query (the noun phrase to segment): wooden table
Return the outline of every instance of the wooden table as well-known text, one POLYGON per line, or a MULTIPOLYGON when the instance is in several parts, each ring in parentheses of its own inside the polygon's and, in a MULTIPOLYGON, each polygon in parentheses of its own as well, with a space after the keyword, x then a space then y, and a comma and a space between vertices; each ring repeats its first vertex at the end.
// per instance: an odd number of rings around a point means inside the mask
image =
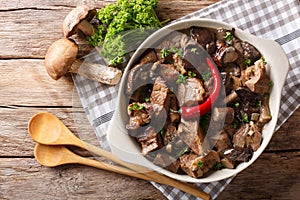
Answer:
MULTIPOLYGON (((43 59, 47 49, 52 42, 62 37, 61 28, 62 20, 71 9, 82 2, 78 0, 68 0, 62 1, 58 0, 44 1, 39 0, 23 1, 12 0, 8 1, 0 1, 0 92, 1 96, 0 103, 0 199, 167 199, 148 182, 111 173, 84 166, 75 165, 52 168, 46 168, 37 163, 33 156, 34 143, 28 135, 27 130, 27 124, 32 115, 41 111, 48 111, 57 115, 75 133, 87 132, 87 140, 96 141, 90 125, 86 122, 82 123, 79 129, 73 118, 74 114, 84 115, 83 108, 72 108, 73 83, 70 75, 54 82, 46 73, 43 59)), ((238 175, 232 182, 221 194, 217 199, 295 199, 300 196, 300 153, 299 149, 300 133, 299 126, 300 108, 293 115, 275 134, 268 147, 257 161, 250 167, 238 175)), ((207 6, 218 1, 214 0, 192 1, 194 0, 174 1, 160 0, 158 9, 159 17, 164 19, 168 18, 175 19, 207 6)), ((74 38, 80 44, 80 55, 86 55, 92 48, 79 36, 74 38)), ((102 7, 107 1, 86 0, 86 3, 93 7, 102 7)))

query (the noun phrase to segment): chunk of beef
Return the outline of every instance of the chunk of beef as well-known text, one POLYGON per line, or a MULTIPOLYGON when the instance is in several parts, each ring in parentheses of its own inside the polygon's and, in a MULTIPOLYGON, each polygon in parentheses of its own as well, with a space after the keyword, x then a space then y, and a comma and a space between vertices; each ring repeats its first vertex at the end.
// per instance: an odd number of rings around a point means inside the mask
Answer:
POLYGON ((235 161, 231 160, 228 158, 222 158, 220 162, 224 165, 225 168, 234 169, 236 164, 235 161))
POLYGON ((163 138, 164 144, 165 145, 169 144, 177 135, 177 130, 175 126, 173 125, 175 124, 170 123, 167 127, 163 134, 163 138))
POLYGON ((145 82, 150 82, 152 78, 152 72, 151 68, 153 64, 151 63, 147 63, 149 64, 138 64, 133 67, 130 71, 127 78, 126 93, 127 94, 132 95, 134 91, 140 87, 141 86, 145 84, 145 82))
POLYGON ((172 64, 156 64, 158 65, 153 65, 152 70, 165 81, 169 84, 174 84, 176 82, 177 78, 179 75, 179 71, 177 71, 175 66, 172 64))
POLYGON ((196 105, 204 101, 208 94, 207 93, 205 90, 204 85, 201 80, 197 78, 193 78, 189 77, 188 79, 187 77, 186 83, 183 83, 179 84, 177 92, 177 97, 180 106, 184 106, 182 105, 189 106, 196 105))
POLYGON ((198 157, 198 155, 191 153, 193 154, 185 154, 181 156, 180 157, 180 166, 183 171, 190 176, 196 178, 203 176, 204 172, 203 171, 198 165, 196 162, 196 160, 198 157))
POLYGON ((203 176, 206 173, 218 162, 220 162, 220 158, 218 153, 216 151, 212 150, 206 155, 204 156, 198 156, 195 154, 185 154, 180 157, 180 165, 183 171, 189 175, 190 176, 196 178, 203 176))
POLYGON ((173 93, 171 93, 170 96, 170 111, 169 116, 171 123, 179 123, 180 121, 180 115, 177 111, 179 110, 179 107, 177 99, 175 94, 173 93))
POLYGON ((178 132, 179 136, 192 150, 196 155, 205 155, 205 154, 210 148, 208 142, 205 138, 205 134, 201 127, 200 126, 198 120, 186 120, 183 118, 181 118, 181 121, 178 127, 178 132))
POLYGON ((266 72, 264 65, 262 60, 261 59, 257 61, 256 61, 254 65, 245 69, 242 74, 242 78, 243 84, 247 86, 251 91, 255 93, 260 94, 268 93, 270 89, 270 79, 266 72))
POLYGON ((167 86, 164 80, 160 77, 157 77, 155 81, 153 87, 152 93, 151 94, 150 99, 152 110, 152 111, 151 115, 153 116, 152 118, 159 120, 163 118, 167 119, 167 113, 169 110, 170 101, 169 100, 169 93, 170 91, 167 86))
POLYGON ((158 153, 155 158, 154 157, 153 163, 166 169, 174 173, 178 173, 177 172, 180 167, 180 163, 178 159, 170 156, 169 154, 163 153, 158 153))
POLYGON ((151 117, 149 113, 151 108, 150 109, 150 105, 146 103, 142 103, 134 102, 128 106, 128 114, 130 118, 129 120, 129 124, 125 127, 129 130, 135 130, 144 125, 150 123, 151 119, 151 117))
POLYGON ((153 50, 148 50, 143 56, 142 54, 142 58, 140 60, 140 64, 142 64, 153 63, 157 61, 158 59, 156 55, 156 52, 153 50))
POLYGON ((227 133, 224 130, 220 132, 213 137, 214 140, 216 140, 216 142, 214 146, 217 150, 219 152, 221 152, 225 150, 225 149, 229 149, 232 148, 232 144, 230 139, 227 133))
POLYGON ((155 129, 151 126, 149 126, 145 131, 145 132, 137 137, 137 141, 141 143, 142 147, 142 153, 144 156, 148 154, 148 153, 157 149, 160 149, 162 146, 162 140, 160 136, 160 134, 156 133, 155 129))
POLYGON ((250 124, 244 124, 233 136, 233 141, 234 147, 239 147, 243 148, 249 146, 251 146, 254 151, 256 151, 259 147, 261 143, 262 139, 262 136, 260 132, 259 133, 259 128, 252 122, 248 123, 250 124))
POLYGON ((182 74, 185 74, 187 72, 185 68, 184 69, 184 64, 182 58, 177 54, 173 54, 173 57, 174 63, 173 63, 176 68, 176 70, 182 74))

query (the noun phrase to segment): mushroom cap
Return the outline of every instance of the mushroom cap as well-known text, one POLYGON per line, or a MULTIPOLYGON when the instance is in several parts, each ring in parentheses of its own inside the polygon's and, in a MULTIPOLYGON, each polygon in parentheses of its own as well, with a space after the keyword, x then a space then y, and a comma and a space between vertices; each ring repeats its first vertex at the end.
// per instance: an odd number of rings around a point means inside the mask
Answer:
POLYGON ((69 70, 69 69, 76 58, 78 53, 78 46, 73 40, 65 38, 56 41, 51 45, 47 51, 45 58, 45 64, 47 73, 55 80, 58 80, 60 77, 65 75, 69 70))
POLYGON ((89 6, 85 5, 79 5, 68 14, 65 18, 63 22, 63 25, 62 30, 65 37, 69 37, 75 33, 76 31, 76 27, 82 20, 86 19, 87 21, 91 21, 96 14, 97 13, 96 9, 91 9, 89 6))

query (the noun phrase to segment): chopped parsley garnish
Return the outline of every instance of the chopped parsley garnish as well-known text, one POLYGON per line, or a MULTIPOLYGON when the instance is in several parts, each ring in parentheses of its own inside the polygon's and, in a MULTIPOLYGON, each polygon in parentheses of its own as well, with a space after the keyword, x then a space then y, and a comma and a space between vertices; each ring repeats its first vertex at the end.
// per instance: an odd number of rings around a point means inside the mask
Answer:
POLYGON ((267 63, 264 57, 262 56, 260 59, 262 60, 264 65, 268 64, 267 63))
POLYGON ((187 147, 182 149, 178 152, 177 156, 179 157, 184 154, 190 151, 189 147, 187 147))
POLYGON ((131 110, 130 111, 138 110, 142 110, 144 107, 144 106, 139 104, 135 102, 131 104, 133 105, 127 109, 131 110))
POLYGON ((220 169, 224 168, 224 166, 221 162, 217 162, 213 165, 212 169, 217 170, 222 170, 220 169))
POLYGON ((165 58, 169 55, 170 55, 171 52, 167 49, 163 48, 160 52, 161 54, 161 58, 165 58))
POLYGON ((262 108, 262 101, 260 100, 258 100, 258 107, 261 108, 262 108))
POLYGON ((180 57, 184 56, 183 55, 183 50, 179 48, 173 47, 169 49, 164 48, 160 51, 161 55, 161 58, 165 58, 171 54, 172 53, 176 54, 180 57))
POLYGON ((179 48, 173 47, 169 50, 169 51, 175 54, 176 54, 180 57, 184 56, 183 55, 183 50, 179 48))
POLYGON ((182 84, 180 83, 185 84, 187 83, 187 80, 188 76, 184 76, 183 74, 179 74, 178 78, 176 82, 178 84, 182 84))
POLYGON ((199 51, 198 53, 197 48, 192 48, 191 51, 192 52, 197 55, 199 55, 199 51))
POLYGON ((197 75, 195 72, 189 71, 188 72, 188 77, 196 77, 197 75))
POLYGON ((147 96, 144 100, 146 101, 144 102, 149 102, 150 100, 149 96, 148 98, 147 96))
POLYGON ((244 113, 243 117, 243 121, 247 123, 249 122, 248 114, 246 113, 244 113))
POLYGON ((165 132, 164 128, 163 130, 162 128, 159 132, 161 136, 164 136, 165 132))
POLYGON ((269 86, 271 89, 273 87, 273 83, 270 79, 269 86))
POLYGON ((245 62, 246 66, 250 66, 251 64, 251 60, 250 59, 246 59, 245 62))
POLYGON ((226 41, 231 41, 233 38, 233 36, 231 32, 230 31, 226 31, 226 34, 224 38, 226 41))
POLYGON ((236 129, 237 129, 238 125, 237 121, 233 121, 232 124, 233 128, 236 129))
POLYGON ((239 107, 240 103, 239 102, 235 102, 234 106, 237 107, 239 107))
POLYGON ((201 73, 201 75, 204 81, 208 81, 212 76, 211 72, 210 71, 206 71, 208 72, 201 73))
POLYGON ((203 168, 204 167, 204 163, 201 161, 200 160, 197 164, 199 168, 203 168))

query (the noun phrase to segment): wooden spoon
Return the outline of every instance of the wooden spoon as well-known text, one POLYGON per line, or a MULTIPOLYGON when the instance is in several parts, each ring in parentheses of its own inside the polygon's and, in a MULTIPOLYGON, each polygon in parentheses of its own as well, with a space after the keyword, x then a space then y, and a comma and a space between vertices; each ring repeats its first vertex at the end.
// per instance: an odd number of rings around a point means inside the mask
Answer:
MULTIPOLYGON (((210 195, 197 189, 197 188, 192 185, 178 181, 161 174, 154 172, 149 169, 142 166, 129 163, 123 161, 119 159, 113 154, 81 140, 74 135, 56 116, 50 113, 45 112, 41 112, 33 116, 29 122, 28 129, 29 133, 33 140, 41 144, 48 145, 69 145, 76 146, 89 151, 99 156, 102 156, 114 162, 133 170, 139 174, 143 174, 143 176, 147 176, 147 180, 152 180, 156 182, 168 185, 174 187, 198 197, 205 199, 210 199, 210 195)), ((53 160, 56 155, 57 154, 53 154, 52 156, 53 160)), ((131 174, 133 173, 130 169, 131 174)), ((35 154, 36 156, 39 154, 35 154)))
POLYGON ((153 181, 157 181, 156 179, 146 176, 142 173, 136 173, 129 169, 109 164, 100 161, 94 160, 88 158, 82 157, 74 153, 64 146, 62 145, 47 145, 36 143, 34 150, 34 154, 35 158, 41 165, 49 167, 54 167, 66 164, 80 164, 89 166, 101 169, 108 171, 114 172, 125 175, 146 180, 153 181))

